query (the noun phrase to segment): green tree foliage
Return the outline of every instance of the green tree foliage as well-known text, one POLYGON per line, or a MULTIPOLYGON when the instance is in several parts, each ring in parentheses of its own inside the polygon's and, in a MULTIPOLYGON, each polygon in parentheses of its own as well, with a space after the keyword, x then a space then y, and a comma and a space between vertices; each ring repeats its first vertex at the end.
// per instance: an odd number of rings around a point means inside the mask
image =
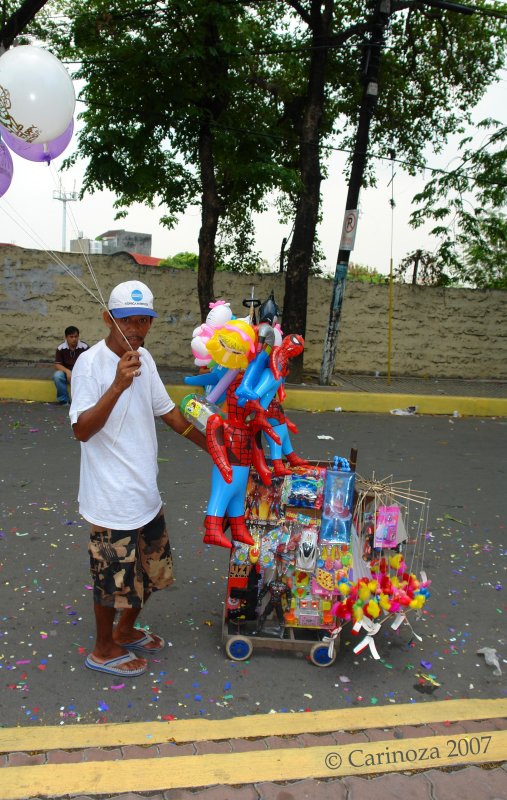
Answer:
POLYGON ((484 120, 478 128, 488 130, 488 135, 480 148, 472 146, 472 137, 464 138, 460 144, 460 163, 453 171, 436 175, 413 200, 420 206, 411 216, 411 223, 416 228, 429 219, 436 223, 431 232, 440 242, 433 257, 448 274, 448 282, 480 288, 507 289, 507 220, 504 210, 507 204, 507 127, 493 120, 484 120))
MULTIPOLYGON (((391 2, 383 5, 390 15, 380 70, 378 103, 370 129, 368 151, 388 158, 392 148, 412 173, 421 168, 421 152, 430 142, 437 150, 449 134, 458 131, 504 61, 506 30, 504 21, 487 15, 464 15, 418 3, 391 2)), ((307 308, 297 299, 306 296, 320 195, 320 183, 324 170, 318 146, 332 135, 339 146, 352 150, 360 111, 366 60, 372 57, 372 51, 363 46, 378 21, 372 13, 381 3, 286 0, 284 6, 293 16, 291 29, 298 44, 307 49, 299 53, 299 80, 295 81, 286 104, 288 128, 299 141, 298 173, 300 185, 296 206, 294 233, 288 260, 283 322, 287 329, 305 332, 307 308)), ((375 183, 374 167, 371 161, 362 182, 375 183)))
MULTIPOLYGON (((213 296, 215 249, 222 224, 228 244, 239 243, 237 263, 245 265, 251 212, 264 209, 270 191, 278 191, 295 223, 287 259, 283 328, 305 334, 308 279, 314 260, 320 205, 320 185, 326 170, 323 143, 352 148, 362 99, 365 61, 372 53, 365 45, 377 21, 372 13, 380 1, 356 0, 192 0, 88 0, 85 7, 77 0, 61 0, 66 22, 50 31, 53 46, 62 57, 77 62, 76 76, 84 81, 85 127, 79 138, 80 155, 88 159, 84 189, 108 188, 116 193, 119 213, 136 201, 168 208, 161 220, 170 227, 190 203, 201 203, 202 223, 199 239, 198 293, 203 317, 213 296)), ((388 157, 392 148, 413 173, 422 167, 420 154, 429 143, 438 149, 448 135, 459 130, 503 63, 507 31, 504 21, 485 13, 464 15, 423 2, 384 2, 389 18, 381 64, 379 98, 371 128, 368 153, 388 157)), ((371 158, 365 181, 375 182, 374 167, 371 158)))
POLYGON ((379 272, 375 269, 358 263, 350 262, 348 268, 347 277, 348 281, 375 284, 384 284, 388 281, 388 277, 386 275, 379 272))
POLYGON ((132 203, 140 202, 152 207, 165 206, 161 221, 170 228, 191 203, 201 205, 202 221, 199 236, 198 291, 202 317, 206 316, 213 291, 217 236, 231 243, 230 226, 234 222, 237 251, 230 247, 230 258, 240 265, 256 259, 240 249, 248 244, 252 212, 264 210, 264 195, 274 188, 288 188, 278 156, 283 144, 270 134, 275 122, 276 108, 267 102, 261 87, 264 67, 259 54, 270 31, 243 4, 221 0, 173 0, 167 3, 133 0, 89 0, 85 6, 77 0, 63 3, 68 25, 48 27, 48 36, 61 57, 77 62, 75 77, 85 82, 80 99, 86 104, 81 116, 85 124, 79 136, 79 152, 69 162, 83 156, 87 161, 83 191, 108 188, 117 194, 115 206, 121 218, 132 203))
POLYGON ((419 249, 411 253, 407 254, 394 271, 393 275, 395 280, 414 285, 439 286, 446 286, 452 283, 450 277, 445 273, 443 264, 434 254, 422 249, 419 249))
POLYGON ((9 0, 3 0, 0 15, 0 54, 10 48, 15 38, 19 36, 28 28, 33 21, 36 15, 46 3, 48 0, 24 0, 18 3, 9 2, 9 0))
POLYGON ((215 250, 217 269, 222 265, 222 269, 248 274, 253 274, 261 271, 265 261, 255 249, 255 231, 253 221, 251 217, 235 219, 236 214, 232 213, 223 220, 215 250))
POLYGON ((185 269, 195 271, 198 269, 198 255, 190 252, 180 252, 173 256, 169 256, 161 261, 159 265, 160 267, 164 267, 176 269, 185 269))

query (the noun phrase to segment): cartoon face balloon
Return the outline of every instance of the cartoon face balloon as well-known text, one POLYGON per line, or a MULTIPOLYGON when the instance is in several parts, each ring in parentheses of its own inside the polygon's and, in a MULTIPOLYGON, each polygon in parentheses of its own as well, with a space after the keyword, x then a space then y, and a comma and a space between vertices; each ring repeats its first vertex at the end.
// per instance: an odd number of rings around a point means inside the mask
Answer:
POLYGON ((216 363, 231 369, 245 369, 250 361, 255 355, 256 333, 254 329, 243 320, 235 319, 223 326, 216 331, 207 344, 208 351, 216 363))
POLYGON ((219 300, 213 303, 210 303, 210 311, 206 318, 206 323, 211 327, 216 329, 229 322, 232 318, 232 312, 229 304, 222 300, 219 300))
POLYGON ((22 45, 6 51, 0 58, 0 123, 11 133, 29 143, 37 142, 41 143, 54 141, 66 131, 73 117, 75 105, 75 94, 72 81, 66 69, 56 57, 46 50, 30 45, 22 45))
POLYGON ((207 350, 206 344, 211 338, 217 329, 229 322, 232 318, 232 312, 229 304, 222 300, 209 303, 210 310, 204 323, 194 329, 192 336, 191 349, 194 356, 194 363, 198 366, 208 366, 213 359, 207 350))

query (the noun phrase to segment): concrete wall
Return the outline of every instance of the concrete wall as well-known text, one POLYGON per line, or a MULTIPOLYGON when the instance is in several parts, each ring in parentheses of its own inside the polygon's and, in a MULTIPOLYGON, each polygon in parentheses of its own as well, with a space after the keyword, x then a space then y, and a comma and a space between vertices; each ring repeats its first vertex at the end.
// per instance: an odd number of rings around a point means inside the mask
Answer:
MULTIPOLYGON (((160 365, 193 370, 190 342, 192 331, 200 322, 195 273, 139 266, 126 254, 82 257, 71 253, 57 254, 58 261, 41 251, 2 245, 0 252, 0 360, 50 361, 67 325, 76 323, 84 340, 91 344, 104 336, 106 329, 101 319, 100 291, 106 301, 113 286, 124 280, 139 278, 149 285, 155 296, 155 306, 159 313, 146 344, 160 365), (95 286, 88 264, 92 266, 99 289, 95 286), (64 261, 75 277, 68 274, 60 259, 64 261), (94 293, 92 297, 78 280, 94 293)), ((393 297, 391 375, 486 379, 506 379, 507 373, 506 294, 501 292, 402 286, 394 285, 393 297)), ((335 368, 336 372, 363 374, 387 371, 389 288, 350 282, 345 291, 335 368)), ((305 357, 305 370, 319 373, 332 288, 331 280, 310 279, 305 357)), ((229 300, 236 316, 243 316, 242 299, 250 297, 251 287, 255 284, 255 296, 264 301, 272 290, 279 305, 283 303, 284 277, 279 275, 242 276, 229 273, 216 273, 215 297, 229 300)))

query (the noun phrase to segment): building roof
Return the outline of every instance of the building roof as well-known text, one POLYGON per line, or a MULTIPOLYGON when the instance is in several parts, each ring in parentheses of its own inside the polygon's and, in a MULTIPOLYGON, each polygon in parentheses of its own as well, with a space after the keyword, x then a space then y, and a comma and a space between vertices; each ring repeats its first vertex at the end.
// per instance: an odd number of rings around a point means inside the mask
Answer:
POLYGON ((163 259, 150 256, 142 254, 129 252, 130 251, 123 251, 118 251, 112 255, 125 254, 133 258, 136 263, 141 266, 158 266, 163 259))
POLYGON ((121 233, 125 233, 125 229, 117 229, 113 230, 109 230, 104 233, 100 234, 97 238, 100 239, 107 238, 111 238, 116 236, 121 233))

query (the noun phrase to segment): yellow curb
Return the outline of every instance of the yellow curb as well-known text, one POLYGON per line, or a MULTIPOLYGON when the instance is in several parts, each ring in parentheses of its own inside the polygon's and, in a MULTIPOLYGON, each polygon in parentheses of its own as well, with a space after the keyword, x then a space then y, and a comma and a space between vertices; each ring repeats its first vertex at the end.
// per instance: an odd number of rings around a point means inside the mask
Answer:
POLYGON ((298 389, 289 389, 284 404, 285 409, 314 411, 318 412, 339 410, 347 412, 388 413, 396 409, 403 410, 416 406, 416 414, 439 415, 453 415, 455 411, 461 416, 507 416, 507 399, 458 396, 443 396, 387 393, 327 391, 316 389, 306 390, 298 389))
MULTIPOLYGON (((395 409, 404 410, 411 406, 416 406, 417 414, 430 415, 453 415, 455 411, 461 416, 494 417, 507 417, 507 398, 498 398, 455 396, 444 396, 359 392, 348 392, 329 389, 311 388, 301 389, 288 387, 284 406, 285 410, 303 410, 311 412, 323 412, 339 410, 346 412, 377 413, 389 413, 395 409)), ((0 399, 39 402, 55 402, 55 390, 53 382, 49 380, 0 378, 0 399)), ((174 402, 178 404, 189 392, 189 387, 185 385, 167 385, 166 387, 174 402)))
POLYGON ((334 745, 233 753, 158 757, 155 769, 149 769, 145 758, 123 760, 120 768, 117 761, 96 762, 3 768, 0 792, 1 800, 21 800, 33 796, 53 798, 64 795, 93 794, 97 795, 217 786, 248 785, 270 781, 293 781, 309 779, 336 778, 349 775, 361 775, 442 768, 503 761, 507 747, 507 731, 492 731, 475 734, 432 735, 428 737, 334 745))
MULTIPOLYGON (((55 386, 52 380, 30 379, 18 379, 0 378, 0 400, 16 400, 32 402, 56 402, 55 386)), ((168 391, 175 403, 179 403, 183 397, 189 394, 189 387, 181 385, 172 385, 166 387, 168 391)))
POLYGON ((227 740, 231 738, 252 738, 294 735, 305 733, 319 734, 337 731, 350 731, 401 726, 499 718, 507 716, 507 700, 498 699, 441 701, 421 704, 399 704, 361 708, 339 709, 289 714, 263 714, 220 720, 197 719, 127 723, 114 723, 35 727, 0 728, 0 752, 30 751, 28 752, 93 747, 110 747, 130 745, 152 745, 170 742, 181 744, 186 742, 227 740))

